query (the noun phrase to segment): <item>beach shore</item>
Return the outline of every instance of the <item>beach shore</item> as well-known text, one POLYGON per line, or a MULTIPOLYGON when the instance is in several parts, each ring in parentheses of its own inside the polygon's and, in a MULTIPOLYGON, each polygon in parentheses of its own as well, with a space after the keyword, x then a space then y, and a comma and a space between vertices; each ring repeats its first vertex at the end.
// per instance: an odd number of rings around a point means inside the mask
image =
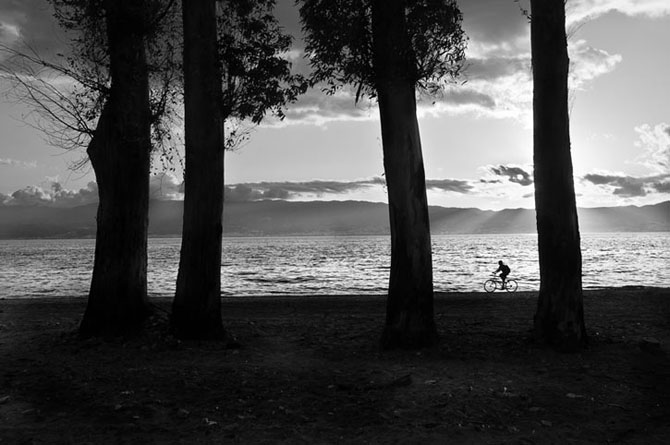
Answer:
POLYGON ((130 340, 79 340, 75 333, 86 304, 85 298, 0 299, 0 443, 288 443, 418 443, 508 443, 512 444, 579 443, 666 444, 670 435, 670 288, 615 288, 585 291, 584 300, 589 347, 577 354, 556 353, 532 341, 532 322, 537 295, 531 291, 512 294, 456 293, 436 294, 435 315, 441 340, 439 346, 419 351, 381 351, 378 346, 385 313, 384 296, 272 296, 222 299, 224 327, 241 343, 241 349, 226 349, 217 342, 180 342, 167 333, 169 299, 152 299, 157 311, 141 337, 130 340))

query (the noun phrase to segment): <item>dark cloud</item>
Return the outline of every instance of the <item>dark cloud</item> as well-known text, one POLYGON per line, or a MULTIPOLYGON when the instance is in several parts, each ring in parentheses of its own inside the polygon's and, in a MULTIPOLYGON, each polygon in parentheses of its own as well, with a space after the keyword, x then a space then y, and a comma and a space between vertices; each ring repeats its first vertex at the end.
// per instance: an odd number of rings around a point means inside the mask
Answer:
POLYGON ((224 191, 224 199, 228 202, 246 202, 267 199, 282 199, 282 200, 290 198, 290 193, 284 189, 278 188, 263 189, 253 188, 249 185, 245 184, 238 184, 240 185, 225 186, 224 191))
POLYGON ((453 192, 465 194, 469 193, 474 187, 467 181, 451 179, 432 180, 430 179, 426 181, 426 185, 427 189, 432 190, 438 190, 448 192, 453 192))
POLYGON ((608 175, 592 174, 586 174, 583 179, 596 185, 602 185, 616 183, 623 177, 619 176, 608 175))
POLYGON ((507 177, 508 181, 511 182, 516 183, 523 186, 527 186, 533 184, 532 174, 526 171, 522 168, 517 166, 511 166, 499 165, 498 167, 492 166, 489 167, 489 171, 494 174, 498 176, 507 177))
POLYGON ((343 182, 344 181, 319 181, 297 182, 269 182, 249 183, 225 186, 225 198, 231 202, 238 202, 251 201, 265 199, 290 199, 305 195, 344 194, 383 183, 378 177, 364 180, 343 182))
POLYGON ((613 194, 618 195, 624 197, 639 197, 646 196, 647 194, 643 183, 633 182, 624 182, 614 189, 613 194))
MULTIPOLYGON (((381 176, 367 179, 352 181, 318 181, 296 182, 269 182, 249 183, 225 186, 225 198, 230 202, 243 202, 267 199, 294 199, 304 197, 319 197, 325 195, 341 195, 372 187, 385 185, 385 180, 381 176)), ((473 187, 467 181, 447 179, 439 180, 426 180, 426 187, 430 190, 438 190, 446 192, 469 193, 473 187)))
POLYGON ((615 195, 625 197, 641 197, 655 191, 661 193, 665 193, 670 192, 670 174, 658 175, 646 177, 635 177, 619 175, 595 174, 588 174, 583 177, 583 180, 598 186, 604 186, 613 188, 612 193, 615 195))
POLYGON ((458 88, 450 88, 440 99, 440 101, 453 105, 475 105, 482 108, 491 109, 495 108, 496 103, 493 97, 470 88, 456 87, 458 88))
POLYGON ((670 181, 660 181, 652 184, 652 185, 657 192, 662 193, 670 193, 670 181))
POLYGON ((529 71, 531 62, 529 54, 522 56, 498 57, 492 57, 484 59, 480 58, 471 58, 467 59, 465 70, 463 72, 464 78, 470 80, 479 80, 490 81, 509 76, 524 70, 529 71))

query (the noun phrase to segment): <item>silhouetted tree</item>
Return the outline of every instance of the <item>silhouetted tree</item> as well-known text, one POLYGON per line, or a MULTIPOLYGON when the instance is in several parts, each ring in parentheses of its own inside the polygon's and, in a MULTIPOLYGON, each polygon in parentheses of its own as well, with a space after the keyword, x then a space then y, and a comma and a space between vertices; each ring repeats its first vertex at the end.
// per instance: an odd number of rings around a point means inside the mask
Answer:
POLYGON ((183 2, 185 128, 186 146, 185 197, 181 255, 171 322, 173 330, 178 337, 194 339, 223 339, 227 336, 221 320, 221 283, 222 219, 224 183, 224 146, 233 147, 240 140, 229 133, 227 142, 224 135, 224 122, 229 119, 259 123, 269 109, 282 117, 282 107, 305 89, 303 79, 290 73, 290 64, 280 53, 289 49, 291 38, 283 34, 271 12, 275 1, 232 0, 220 2, 221 12, 216 14, 216 0, 183 2))
POLYGON ((536 333, 539 338, 560 350, 577 350, 585 344, 587 338, 584 323, 581 275, 582 271, 579 230, 575 196, 569 130, 568 95, 568 78, 569 64, 565 26, 565 0, 531 0, 531 36, 533 77, 534 157, 534 174, 540 273, 540 289, 537 309, 534 320, 536 333))
POLYGON ((457 76, 464 58, 465 38, 460 25, 462 17, 455 1, 445 0, 410 1, 398 0, 301 0, 300 15, 307 38, 307 52, 314 70, 313 83, 326 82, 329 93, 346 84, 357 86, 356 101, 363 93, 378 100, 380 114, 385 174, 388 192, 391 235, 391 265, 385 328, 382 335, 382 347, 416 348, 434 344, 438 340, 433 309, 432 256, 424 171, 419 130, 416 114, 416 88, 435 93, 440 90, 442 80, 457 76))
POLYGON ((69 55, 58 54, 50 60, 31 48, 26 52, 6 47, 1 49, 11 54, 11 70, 18 98, 33 105, 36 115, 33 125, 44 132, 54 145, 70 150, 85 146, 98 183, 99 201, 94 265, 87 307, 80 326, 81 336, 111 336, 132 334, 138 331, 149 312, 146 274, 147 264, 148 184, 152 139, 159 146, 169 138, 170 108, 175 98, 174 89, 168 88, 176 72, 170 39, 165 39, 172 11, 172 0, 113 1, 103 0, 51 0, 59 25, 70 33, 69 55), (164 39, 155 38, 160 33, 164 39))
POLYGON ((223 118, 220 103, 222 95, 220 66, 217 59, 216 0, 182 1, 184 48, 185 151, 186 155, 184 217, 180 261, 175 298, 172 307, 172 328, 177 336, 183 338, 223 338, 225 334, 221 318, 220 292, 224 162, 223 118))
POLYGON ((147 296, 147 240, 151 135, 151 113, 149 99, 149 83, 144 40, 147 17, 146 2, 139 0, 104 0, 101 5, 104 11, 111 85, 94 133, 87 150, 98 182, 99 199, 94 267, 87 307, 80 328, 80 333, 85 336, 101 336, 137 333, 149 312, 147 296))

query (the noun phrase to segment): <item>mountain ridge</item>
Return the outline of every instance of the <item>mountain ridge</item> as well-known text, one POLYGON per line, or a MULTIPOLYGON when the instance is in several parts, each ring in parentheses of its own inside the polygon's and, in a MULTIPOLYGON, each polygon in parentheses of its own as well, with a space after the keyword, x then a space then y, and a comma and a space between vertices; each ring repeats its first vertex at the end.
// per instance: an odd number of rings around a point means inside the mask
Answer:
MULTIPOLYGON (((363 201, 294 201, 266 200, 243 202, 227 202, 224 208, 224 236, 232 236, 385 235, 389 234, 388 209, 387 204, 363 201)), ((69 208, 60 208, 37 206, 0 206, 0 239, 57 238, 91 238, 95 236, 95 219, 97 203, 69 208)), ((505 209, 497 211, 472 208, 459 208, 430 206, 431 231, 434 235, 451 234, 466 234, 535 233, 535 211, 531 209, 505 209)), ((579 208, 580 232, 639 232, 670 231, 670 200, 653 205, 615 207, 579 208)), ((149 232, 150 236, 181 236, 183 201, 151 201, 149 232)))

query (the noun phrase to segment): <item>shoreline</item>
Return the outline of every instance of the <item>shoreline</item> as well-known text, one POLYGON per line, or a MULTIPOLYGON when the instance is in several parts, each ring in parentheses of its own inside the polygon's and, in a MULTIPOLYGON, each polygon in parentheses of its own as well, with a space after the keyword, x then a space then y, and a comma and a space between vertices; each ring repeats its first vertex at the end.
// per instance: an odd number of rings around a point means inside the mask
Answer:
MULTIPOLYGON (((386 299, 386 293, 367 294, 363 293, 337 294, 304 293, 300 294, 270 294, 248 295, 221 295, 221 302, 239 300, 243 299, 250 300, 285 299, 386 299)), ((519 291, 510 293, 499 291, 491 293, 480 291, 434 291, 434 299, 447 299, 456 297, 475 298, 504 296, 509 299, 520 298, 527 298, 531 296, 537 296, 540 290, 519 291)), ((624 285, 620 286, 591 287, 583 289, 584 296, 605 292, 648 291, 655 292, 666 292, 670 295, 670 287, 658 286, 624 285)), ((57 302, 62 301, 78 301, 88 299, 87 293, 80 295, 50 295, 20 296, 16 295, 0 297, 0 301, 20 301, 32 300, 57 302)), ((174 299, 173 295, 154 294, 148 296, 149 300, 164 301, 174 299)))

